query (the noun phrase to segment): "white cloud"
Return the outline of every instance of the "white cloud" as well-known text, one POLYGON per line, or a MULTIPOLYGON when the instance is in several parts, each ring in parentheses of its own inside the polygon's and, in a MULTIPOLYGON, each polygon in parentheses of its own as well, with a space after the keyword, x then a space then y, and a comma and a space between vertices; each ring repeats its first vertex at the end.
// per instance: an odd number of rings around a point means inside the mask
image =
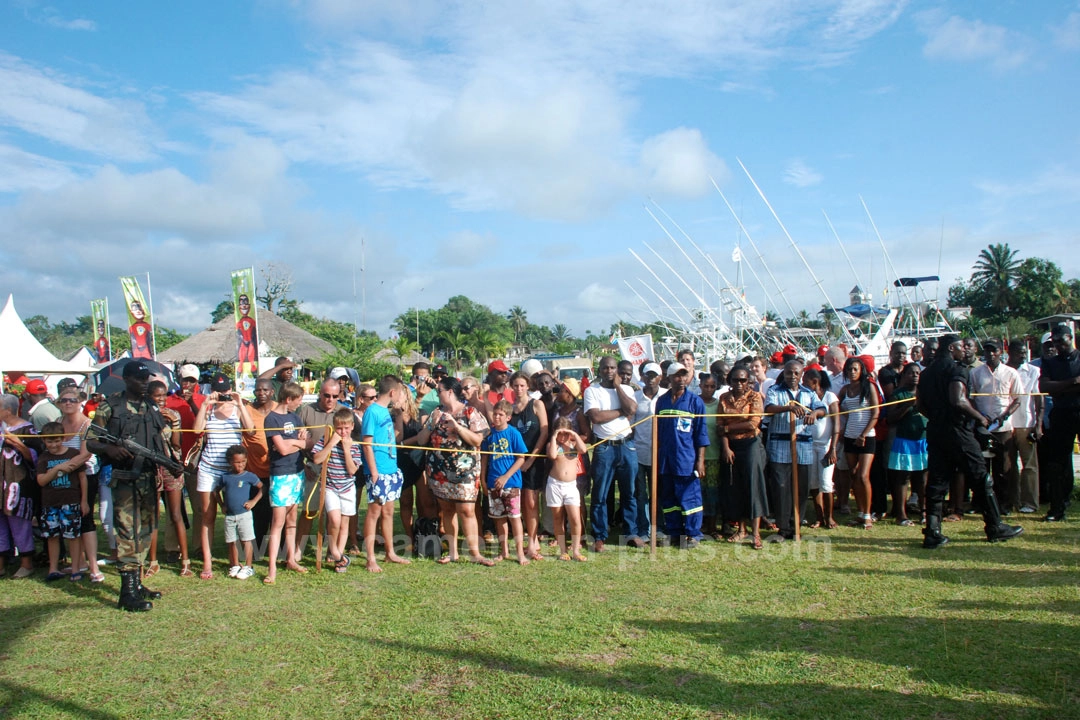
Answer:
POLYGON ((1064 22, 1059 25, 1050 28, 1052 35, 1057 46, 1065 50, 1071 51, 1080 50, 1080 11, 1074 11, 1067 16, 1064 22))
POLYGON ((67 30, 94 32, 97 30, 97 24, 93 21, 85 18, 65 19, 57 14, 49 12, 44 17, 44 22, 54 27, 67 30))
POLYGON ((52 189, 73 181, 78 176, 68 164, 46 157, 31 153, 10 145, 0 144, 0 193, 20 192, 29 189, 52 189))
POLYGON ((453 234, 438 244, 436 251, 435 260, 438 266, 457 267, 461 268, 474 266, 486 256, 492 256, 498 253, 498 240, 490 234, 482 234, 471 231, 460 231, 453 234))
POLYGON ((103 98, 77 87, 75 81, 66 79, 51 71, 34 67, 13 56, 0 52, 0 125, 12 127, 69 148, 116 160, 139 161, 153 158, 152 140, 153 130, 141 103, 119 98, 103 98))
POLYGON ((824 179, 822 175, 810 167, 801 159, 798 158, 791 161, 785 170, 784 177, 784 182, 790 185, 800 188, 812 187, 821 183, 824 179))
POLYGON ((684 197, 698 197, 712 190, 710 176, 722 184, 728 175, 728 170, 723 161, 710 151, 699 129, 678 128, 649 138, 643 143, 641 151, 641 168, 644 178, 646 190, 651 193, 684 197))
POLYGON ((938 12, 930 11, 920 15, 920 24, 927 40, 922 51, 927 58, 965 62, 989 61, 995 69, 1004 70, 1015 68, 1027 62, 1030 57, 1029 40, 1021 34, 1001 26, 988 24, 978 20, 968 20, 954 15, 944 20, 938 12))
MULTIPOLYGON (((279 72, 250 82, 233 94, 200 93, 193 96, 195 103, 226 124, 238 124, 276 139, 292 161, 321 163, 355 169, 380 187, 419 187, 445 194, 457 208, 507 210, 534 217, 573 220, 597 216, 622 199, 642 191, 697 197, 709 170, 723 176, 722 165, 700 132, 692 128, 661 129, 651 138, 637 139, 628 131, 637 110, 636 85, 649 77, 685 77, 726 69, 738 77, 778 63, 836 63, 897 18, 906 0, 822 0, 801 4, 770 0, 689 3, 674 12, 662 3, 603 0, 583 5, 566 1, 501 4, 414 2, 352 3, 326 0, 301 5, 301 13, 337 39, 310 67, 279 72)), ((720 80, 728 88, 757 87, 736 78, 720 80)))

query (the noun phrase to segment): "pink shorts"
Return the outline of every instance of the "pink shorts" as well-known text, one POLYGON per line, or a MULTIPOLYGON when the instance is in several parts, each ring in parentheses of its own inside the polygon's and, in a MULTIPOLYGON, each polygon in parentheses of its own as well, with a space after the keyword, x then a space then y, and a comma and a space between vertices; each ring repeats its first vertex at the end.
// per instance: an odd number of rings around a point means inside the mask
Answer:
POLYGON ((520 503, 520 488, 504 488, 500 490, 491 490, 489 496, 490 502, 488 516, 493 519, 521 518, 520 503))

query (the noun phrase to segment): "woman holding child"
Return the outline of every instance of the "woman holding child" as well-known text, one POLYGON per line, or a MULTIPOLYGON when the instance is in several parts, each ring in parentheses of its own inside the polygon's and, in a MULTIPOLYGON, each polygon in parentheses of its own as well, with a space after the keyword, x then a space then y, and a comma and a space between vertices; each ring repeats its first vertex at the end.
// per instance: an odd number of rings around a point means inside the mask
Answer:
POLYGON ((429 416, 424 428, 417 437, 418 444, 428 445, 433 449, 427 453, 426 467, 429 487, 437 499, 444 529, 451 537, 448 556, 439 559, 440 565, 458 560, 458 524, 460 520, 472 561, 487 566, 495 564, 480 553, 478 528, 475 508, 480 486, 480 462, 478 448, 490 429, 482 411, 467 404, 461 382, 449 376, 440 379, 436 389, 441 404, 429 416))

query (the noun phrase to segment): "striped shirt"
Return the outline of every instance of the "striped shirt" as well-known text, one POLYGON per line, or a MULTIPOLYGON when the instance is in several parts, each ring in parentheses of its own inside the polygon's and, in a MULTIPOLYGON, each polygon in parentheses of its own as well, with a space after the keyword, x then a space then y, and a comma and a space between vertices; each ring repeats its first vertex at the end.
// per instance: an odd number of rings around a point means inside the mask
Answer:
MULTIPOLYGON (((346 466, 343 446, 339 443, 332 448, 327 462, 326 483, 328 487, 338 491, 348 490, 353 484, 355 479, 353 474, 349 473, 346 466)), ((358 469, 362 466, 363 459, 361 446, 357 443, 353 443, 350 448, 350 454, 358 469)), ((325 446, 324 440, 320 438, 312 448, 312 453, 317 454, 323 450, 325 446)))
POLYGON ((223 419, 218 417, 212 409, 208 411, 205 429, 205 442, 200 463, 204 468, 224 473, 228 468, 226 453, 229 447, 242 443, 239 414, 234 406, 231 415, 223 419))
MULTIPOLYGON (((862 435, 869 423, 872 412, 870 399, 857 395, 851 398, 844 393, 840 403, 840 410, 845 413, 846 421, 844 432, 844 437, 853 439, 862 435)), ((875 437, 875 431, 872 427, 865 436, 870 437, 875 437)))

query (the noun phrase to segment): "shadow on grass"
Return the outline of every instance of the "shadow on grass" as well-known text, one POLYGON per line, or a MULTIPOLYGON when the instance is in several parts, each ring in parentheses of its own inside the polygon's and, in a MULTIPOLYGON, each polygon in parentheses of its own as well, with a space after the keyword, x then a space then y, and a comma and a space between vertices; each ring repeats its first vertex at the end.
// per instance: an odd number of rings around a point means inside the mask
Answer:
MULTIPOLYGON (((120 715, 80 704, 72 700, 53 697, 33 688, 0 678, 0 717, 30 717, 41 714, 42 707, 71 717, 88 718, 95 720, 119 720, 120 715)), ((54 614, 70 611, 70 606, 63 604, 29 604, 4 609, 0 623, 0 659, 7 659, 12 645, 25 636, 34 636, 42 623, 54 614)))
MULTIPOLYGON (((930 716, 943 717, 1005 717, 1025 708, 983 700, 920 696, 912 693, 799 680, 757 682, 714 674, 673 661, 657 664, 618 660, 608 668, 582 662, 551 662, 510 653, 458 646, 448 648, 403 641, 371 639, 370 642, 392 651, 433 657, 454 664, 466 663, 496 673, 521 674, 570 686, 619 695, 627 694, 644 699, 713 712, 781 718, 798 717, 821 717, 824 708, 849 709, 852 717, 872 713, 884 717, 930 716)), ((707 642, 737 634, 760 636, 760 629, 749 634, 743 623, 753 623, 753 617, 731 623, 639 623, 651 632, 690 633, 701 636, 707 642)), ((776 651, 776 643, 769 641, 736 650, 776 651)), ((559 709, 559 699, 552 697, 548 710, 559 709)), ((614 697, 607 705, 614 706, 627 701, 614 697)), ((783 676, 784 670, 777 667, 776 673, 783 676)), ((806 651, 801 646, 789 650, 806 651)))
POLYGON ((1011 603, 980 600, 981 601, 947 600, 939 603, 939 607, 946 610, 955 611, 994 612, 1047 612, 1080 615, 1080 605, 1074 601, 1055 601, 1034 603, 1021 601, 1011 603))
POLYGON ((940 566, 922 567, 910 570, 885 570, 873 567, 824 567, 825 571, 844 575, 906 578, 915 581, 932 580, 956 585, 969 586, 1028 588, 1038 586, 1059 586, 1072 587, 1077 584, 1077 572, 1076 568, 1016 570, 995 568, 983 568, 957 567, 943 564, 940 566))
MULTIPOLYGON (((834 552, 849 553, 886 553, 893 557, 899 552, 906 556, 919 559, 972 560, 1021 565, 1049 564, 1080 564, 1080 543, 1073 537, 1048 537, 1044 535, 1026 534, 1016 541, 995 544, 987 543, 982 533, 960 535, 954 532, 950 537, 951 543, 941 550, 929 551, 921 547, 923 536, 917 528, 911 538, 847 537, 838 535, 828 536, 831 548, 834 552), (1052 549, 1044 549, 1044 545, 1051 545, 1052 549), (973 556, 972 550, 980 553, 973 556)), ((945 533, 949 536, 949 528, 945 528, 945 533)))

